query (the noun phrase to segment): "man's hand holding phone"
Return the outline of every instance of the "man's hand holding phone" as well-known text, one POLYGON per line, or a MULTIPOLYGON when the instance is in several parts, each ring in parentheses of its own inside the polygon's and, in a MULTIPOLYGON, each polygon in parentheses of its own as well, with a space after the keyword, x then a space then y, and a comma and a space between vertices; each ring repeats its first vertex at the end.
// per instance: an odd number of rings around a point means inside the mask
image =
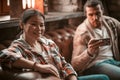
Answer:
POLYGON ((92 39, 88 42, 88 47, 87 51, 92 55, 96 55, 94 54, 98 53, 99 49, 99 47, 106 46, 106 45, 110 45, 110 38, 98 39, 94 39, 96 38, 92 39))

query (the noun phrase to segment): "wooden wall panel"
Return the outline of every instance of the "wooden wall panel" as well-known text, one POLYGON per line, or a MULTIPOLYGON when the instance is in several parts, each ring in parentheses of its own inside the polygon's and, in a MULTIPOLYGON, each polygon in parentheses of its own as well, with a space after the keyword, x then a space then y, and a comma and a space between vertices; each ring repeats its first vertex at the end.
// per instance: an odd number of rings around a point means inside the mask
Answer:
POLYGON ((9 13, 10 8, 7 4, 7 0, 0 0, 0 15, 8 15, 9 13))

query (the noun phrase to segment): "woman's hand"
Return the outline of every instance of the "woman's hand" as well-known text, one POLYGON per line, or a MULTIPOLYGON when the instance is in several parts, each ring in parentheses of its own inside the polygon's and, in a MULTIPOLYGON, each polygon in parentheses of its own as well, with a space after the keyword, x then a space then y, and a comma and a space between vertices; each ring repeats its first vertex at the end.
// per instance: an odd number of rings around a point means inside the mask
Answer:
MULTIPOLYGON (((22 57, 20 58, 13 63, 12 66, 19 68, 24 68, 33 69, 41 73, 51 74, 51 77, 54 78, 55 78, 55 80, 59 79, 58 80, 60 79, 59 73, 56 67, 50 64, 40 64, 26 59, 22 57)), ((54 80, 54 79, 53 78, 53 80, 54 80)))
POLYGON ((36 64, 34 68, 36 70, 43 73, 47 73, 57 76, 55 77, 60 77, 59 74, 59 73, 56 67, 50 64, 43 64, 45 65, 40 64, 36 64))

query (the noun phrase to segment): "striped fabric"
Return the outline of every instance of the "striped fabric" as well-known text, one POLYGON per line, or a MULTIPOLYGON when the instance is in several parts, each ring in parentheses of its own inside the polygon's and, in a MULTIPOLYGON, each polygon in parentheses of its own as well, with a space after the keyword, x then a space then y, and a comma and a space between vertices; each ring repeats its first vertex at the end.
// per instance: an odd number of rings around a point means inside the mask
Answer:
MULTIPOLYGON (((70 64, 65 61, 64 57, 62 57, 56 44, 51 40, 44 37, 40 38, 38 42, 41 44, 42 48, 42 52, 37 52, 33 50, 32 49, 30 45, 21 37, 18 39, 13 41, 10 47, 7 49, 2 50, 2 52, 0 54, 0 59, 2 62, 6 62, 8 65, 8 63, 11 64, 16 60, 20 58, 18 57, 23 57, 29 60, 31 60, 35 62, 37 62, 44 65, 45 64, 52 64, 57 68, 61 75, 59 75, 63 78, 67 77, 68 75, 73 74, 77 75, 76 73, 70 64)), ((11 65, 10 67, 12 68, 11 65)))

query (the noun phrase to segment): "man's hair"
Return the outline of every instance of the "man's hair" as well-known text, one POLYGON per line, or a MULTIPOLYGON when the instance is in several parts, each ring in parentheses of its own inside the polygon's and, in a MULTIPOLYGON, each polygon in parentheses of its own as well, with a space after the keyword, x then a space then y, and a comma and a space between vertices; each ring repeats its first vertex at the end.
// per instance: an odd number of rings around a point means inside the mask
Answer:
POLYGON ((84 6, 84 14, 86 11, 86 7, 97 7, 95 6, 100 5, 102 10, 104 11, 104 8, 102 2, 99 0, 87 0, 84 6))

